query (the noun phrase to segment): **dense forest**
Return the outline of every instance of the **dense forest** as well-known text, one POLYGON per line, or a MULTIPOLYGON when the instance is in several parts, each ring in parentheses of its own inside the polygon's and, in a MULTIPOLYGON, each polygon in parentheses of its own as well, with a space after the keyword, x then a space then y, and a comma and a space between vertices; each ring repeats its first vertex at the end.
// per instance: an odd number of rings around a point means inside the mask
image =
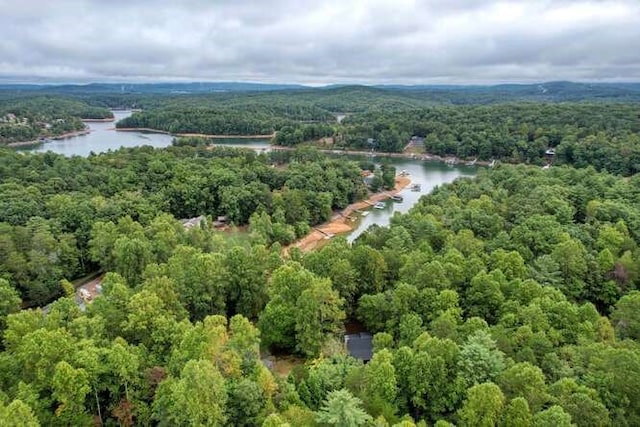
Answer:
MULTIPOLYGON (((138 425, 364 426, 459 425, 579 426, 638 425, 640 411, 635 394, 640 385, 639 263, 640 219, 640 182, 586 169, 502 166, 442 187, 420 201, 408 214, 395 216, 389 228, 373 227, 351 246, 340 238, 314 253, 281 255, 280 245, 248 240, 239 243, 205 227, 186 229, 172 217, 153 208, 163 200, 153 192, 137 199, 131 193, 110 199, 95 194, 88 205, 114 211, 110 216, 92 215, 87 232, 89 257, 109 273, 103 283, 103 294, 82 312, 70 296, 58 299, 45 314, 39 309, 20 310, 20 297, 11 274, 0 280, 4 352, 0 353, 0 420, 20 425, 88 425, 95 423, 138 425), (367 365, 345 354, 340 339, 346 318, 359 320, 374 336, 374 357, 367 365), (308 359, 284 377, 271 372, 260 358, 266 349, 296 354, 308 359)), ((54 170, 66 170, 80 188, 64 201, 72 204, 90 178, 84 168, 99 169, 102 163, 121 170, 101 185, 101 192, 138 179, 124 170, 158 162, 139 160, 153 157, 193 159, 193 147, 155 151, 142 149, 83 159, 66 159, 51 155, 23 156, 23 179, 33 181, 32 190, 65 185, 54 170), (28 170, 48 169, 42 178, 28 170)), ((71 217, 32 218, 15 234, 26 238, 63 224, 73 230, 75 208, 62 210, 71 217)), ((240 162, 238 152, 201 153, 189 169, 197 176, 197 162, 213 166, 221 155, 227 163, 240 162)), ((260 157, 244 153, 247 170, 260 176, 260 157)), ((62 247, 63 242, 37 238, 35 252, 48 240, 52 251, 62 247)), ((195 191, 200 185, 179 180, 186 191, 195 191)), ((63 288, 73 295, 73 288, 63 281, 63 288)), ((3 164, 3 172, 18 159, 3 164)))
MULTIPOLYGON (((119 262, 131 262, 125 253, 133 248, 116 245, 119 236, 127 237, 121 223, 125 218, 150 227, 155 217, 164 212, 182 220, 206 214, 210 217, 226 216, 229 222, 240 226, 249 224, 254 238, 266 244, 277 242, 287 244, 308 233, 310 226, 326 221, 334 209, 342 208, 367 194, 357 164, 325 158, 313 150, 274 152, 269 157, 246 150, 222 148, 211 150, 186 146, 154 151, 149 147, 125 150, 83 158, 66 158, 56 154, 26 155, 7 150, 0 151, 0 275, 6 276, 19 291, 23 300, 28 306, 44 304, 61 294, 60 278, 77 278, 95 270, 97 265, 122 273, 127 267, 119 262), (125 251, 118 255, 110 254, 117 247, 125 251), (102 229, 109 230, 108 237, 101 234, 102 229), (100 245, 100 256, 94 249, 100 245)), ((143 240, 133 239, 137 256, 147 260, 158 243, 161 225, 144 232, 143 240)))
POLYGON ((554 83, 545 85, 544 97, 534 97, 536 88, 515 85, 490 88, 366 87, 350 86, 322 89, 303 88, 283 90, 248 91, 180 94, 147 92, 127 93, 82 91, 34 97, 32 90, 12 97, 0 90, 0 114, 11 112, 17 116, 27 118, 27 125, 12 123, 0 124, 0 138, 5 142, 26 140, 83 128, 79 119, 108 117, 111 113, 104 107, 133 107, 144 110, 116 123, 119 128, 152 128, 172 133, 226 135, 273 135, 273 144, 289 146, 318 141, 333 148, 402 152, 412 136, 424 137, 424 143, 413 152, 489 161, 493 159, 511 163, 553 164, 569 164, 579 167, 591 165, 597 169, 630 176, 640 170, 640 119, 634 99, 637 89, 634 85, 581 87, 582 92, 570 84, 554 83), (467 93, 466 103, 453 97, 442 96, 447 93, 467 93), (347 115, 340 124, 335 120, 338 114, 347 115), (548 149, 556 150, 554 156, 544 156, 548 149), (53 126, 50 130, 44 128, 46 122, 53 126))
POLYGON ((89 105, 85 102, 57 97, 38 96, 40 97, 0 99, 0 145, 9 143, 31 141, 41 138, 55 137, 66 133, 86 129, 82 119, 104 119, 114 117, 108 109, 89 105))
POLYGON ((337 142, 347 147, 371 148, 367 138, 376 139, 375 148, 381 151, 401 151, 413 135, 424 137, 424 149, 429 153, 444 156, 456 156, 462 158, 477 158, 481 160, 497 159, 509 162, 542 164, 552 160, 556 164, 571 164, 581 168, 589 165, 615 173, 629 175, 640 171, 640 118, 636 104, 530 104, 503 104, 484 106, 463 106, 447 107, 441 106, 393 113, 376 111, 348 116, 343 122, 337 142), (556 150, 553 159, 544 156, 549 147, 556 150))
POLYGON ((468 88, 468 104, 454 88, 345 88, 189 95, 76 91, 57 95, 0 92, 0 113, 15 125, 54 118, 82 125, 81 118, 108 117, 110 106, 144 107, 118 126, 158 127, 176 133, 275 134, 275 143, 292 146, 322 138, 338 147, 401 151, 412 135, 423 137, 426 152, 470 158, 505 160, 494 167, 435 189, 406 213, 393 216, 389 227, 373 226, 352 244, 338 237, 309 254, 286 246, 343 207, 384 186, 393 186, 395 169, 330 158, 308 145, 260 154, 247 150, 208 147, 204 138, 179 138, 167 149, 140 147, 84 157, 21 153, 0 147, 0 426, 150 425, 403 427, 420 426, 640 426, 640 201, 639 114, 632 93, 615 86, 594 86, 587 103, 566 85, 557 84, 544 103, 529 102, 535 87, 504 87, 496 91, 468 88), (343 334, 353 329, 371 332, 374 353, 366 364, 346 353, 343 334), (72 280, 102 272, 101 295, 88 304, 79 304, 72 280), (374 171, 372 188, 363 184, 362 169, 374 171), (213 226, 222 223, 230 225, 225 232, 213 226), (340 124, 335 113, 349 113, 340 124))
POLYGON ((258 105, 248 104, 235 107, 201 107, 166 106, 160 109, 136 113, 118 122, 116 127, 123 128, 149 128, 161 130, 173 133, 195 133, 219 135, 270 135, 283 126, 301 122, 320 122, 335 121, 334 117, 328 112, 313 107, 298 105, 258 105))
POLYGON ((118 123, 118 127, 146 127, 177 133, 194 133, 236 135, 275 134, 273 144, 289 146, 329 138, 334 148, 402 152, 412 136, 424 137, 423 153, 489 161, 494 159, 512 163, 554 164, 570 164, 581 168, 591 164, 597 169, 627 175, 640 171, 640 118, 637 111, 637 104, 620 102, 540 103, 526 102, 492 103, 481 105, 444 105, 420 96, 420 91, 347 87, 328 90, 258 93, 254 94, 194 95, 166 99, 161 105, 155 103, 163 97, 148 97, 148 109, 118 123), (335 121, 335 113, 349 113, 341 123, 335 121), (556 150, 554 157, 544 156, 548 149, 556 150))

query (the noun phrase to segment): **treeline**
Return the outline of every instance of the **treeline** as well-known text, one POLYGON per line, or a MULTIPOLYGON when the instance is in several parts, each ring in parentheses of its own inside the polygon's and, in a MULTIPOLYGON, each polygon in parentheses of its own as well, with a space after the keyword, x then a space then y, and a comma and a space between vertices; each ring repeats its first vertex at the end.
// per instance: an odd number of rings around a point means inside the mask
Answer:
MULTIPOLYGON (((103 283, 103 294, 82 312, 70 297, 62 298, 50 306, 47 316, 35 309, 19 311, 20 297, 7 281, 0 279, 0 328, 4 328, 0 404, 0 422, 36 425, 114 423, 129 425, 404 426, 449 425, 588 426, 638 425, 640 410, 635 394, 640 385, 639 263, 640 219, 637 176, 628 180, 589 169, 512 167, 502 166, 436 189, 407 214, 394 216, 389 228, 374 227, 350 246, 341 238, 306 256, 294 250, 283 259, 279 245, 237 244, 203 226, 187 229, 166 213, 138 221, 126 216, 94 223, 89 236, 89 256, 109 272, 103 283), (341 336, 345 318, 358 319, 373 335, 374 357, 367 365, 344 354, 341 336), (273 374, 259 355, 268 348, 304 355, 308 363, 294 367, 285 379, 273 374)), ((105 157, 115 166, 118 157, 105 157)))
POLYGON ((335 132, 335 127, 327 124, 302 124, 304 125, 285 126, 280 129, 272 139, 272 144, 283 146, 294 146, 307 141, 315 141, 327 137, 333 136, 335 132))
POLYGON ((24 98, 0 100, 0 145, 15 142, 31 141, 41 138, 58 136, 70 132, 82 130, 86 127, 81 119, 101 119, 113 117, 112 113, 104 108, 94 107, 80 101, 54 97, 34 97, 32 98, 24 98))
MULTIPOLYGON (((589 169, 558 168, 547 171, 521 166, 481 172, 477 180, 466 179, 440 187, 407 214, 394 216, 389 228, 373 227, 351 247, 339 239, 301 259, 303 270, 328 279, 343 300, 346 314, 358 318, 373 335, 374 359, 364 367, 351 359, 338 356, 322 358, 291 374, 300 397, 320 425, 341 425, 351 418, 353 425, 413 425, 407 418, 429 425, 492 425, 553 426, 634 425, 640 422, 640 409, 633 396, 640 383, 640 325, 635 314, 640 307, 640 269, 640 219, 637 176, 628 181, 589 169), (334 418, 324 417, 328 409, 334 418)), ((296 351, 301 351, 295 320, 283 321, 277 319, 295 319, 298 284, 312 280, 290 279, 291 286, 281 290, 274 280, 273 293, 259 322, 264 344, 296 351)), ((281 422, 289 421, 287 411, 280 415, 281 422)))
POLYGON ((554 148, 556 152, 552 162, 559 164, 570 164, 580 167, 591 165, 598 169, 626 175, 632 174, 640 170, 640 123, 635 104, 505 104, 482 106, 435 107, 397 113, 374 112, 346 117, 341 129, 343 145, 361 147, 366 146, 368 136, 380 141, 381 147, 386 140, 399 139, 404 143, 385 147, 392 151, 399 151, 408 141, 408 135, 423 136, 426 152, 443 156, 456 156, 462 158, 477 158, 481 160, 498 159, 509 162, 542 164, 552 159, 544 156, 547 149, 554 148))
POLYGON ((395 91, 347 87, 333 90, 251 94, 227 94, 221 97, 197 95, 172 99, 163 106, 150 105, 150 109, 119 122, 120 127, 149 127, 177 133, 198 133, 231 135, 276 133, 273 142, 278 145, 291 146, 332 136, 335 147, 388 152, 402 152, 412 136, 424 137, 424 150, 430 154, 488 161, 492 159, 515 163, 545 164, 549 162, 585 167, 591 165, 598 169, 629 176, 640 170, 640 125, 636 105, 632 103, 498 103, 486 105, 430 105, 420 100, 418 91, 395 91), (330 112, 356 111, 338 124, 330 112), (545 155, 548 149, 555 149, 555 155, 545 155))
POLYGON ((144 147, 83 158, 68 158, 50 153, 34 155, 26 155, 6 150, 0 152, 0 275, 7 277, 20 292, 26 305, 41 305, 61 294, 60 279, 78 277, 95 269, 96 264, 89 254, 91 233, 95 224, 102 221, 116 222, 125 216, 146 225, 160 213, 168 213, 179 219, 206 215, 211 217, 226 216, 229 223, 240 225, 251 224, 256 238, 266 243, 280 242, 286 244, 307 233, 310 226, 326 221, 334 209, 343 208, 350 203, 363 197, 367 192, 355 163, 327 159, 313 151, 274 153, 274 159, 246 150, 219 148, 211 150, 187 147, 174 147, 163 151, 144 147))
MULTIPOLYGON (((195 133, 225 135, 275 135, 273 141, 277 145, 291 146, 330 137, 337 147, 388 152, 401 152, 413 136, 423 137, 426 152, 437 155, 482 160, 498 159, 506 162, 541 164, 552 161, 556 164, 569 164, 581 167, 592 165, 597 169, 627 175, 640 171, 640 126, 635 102, 599 102, 598 91, 591 91, 594 99, 589 103, 558 103, 526 102, 522 100, 553 101, 557 98, 532 98, 531 87, 505 87, 491 93, 507 95, 476 105, 452 105, 444 98, 430 99, 432 95, 449 93, 444 89, 405 90, 394 88, 341 87, 330 89, 263 92, 172 95, 150 94, 95 94, 79 96, 80 100, 52 96, 18 98, 0 102, 0 113, 7 102, 22 115, 35 110, 47 115, 66 114, 64 120, 53 120, 51 135, 82 127, 77 118, 97 118, 111 115, 104 105, 116 107, 127 106, 145 109, 119 122, 117 127, 152 128, 173 133, 195 133), (340 124, 336 123, 335 113, 352 113, 340 124), (555 156, 544 156, 547 149, 555 149, 555 156)), ((0 126, 0 132, 5 141, 30 140, 44 135, 42 129, 34 124, 44 121, 29 115, 28 126, 0 126)), ((576 88, 570 85, 553 84, 557 94, 575 93, 576 88)), ((622 88, 602 86, 601 90, 619 92, 622 88)), ((465 91, 451 89, 456 93, 476 93, 469 88, 465 91)), ((576 98, 559 96, 559 100, 576 98)), ((625 101, 624 95, 616 98, 625 101)))
POLYGON ((288 105, 267 103, 263 104, 247 103, 243 105, 210 107, 205 105, 199 107, 196 103, 190 103, 188 107, 179 103, 175 105, 167 105, 160 108, 137 113, 118 122, 117 127, 127 128, 128 127, 151 128, 174 133, 194 133, 228 135, 268 135, 285 126, 303 122, 329 122, 336 120, 329 112, 313 107, 292 103, 288 105))

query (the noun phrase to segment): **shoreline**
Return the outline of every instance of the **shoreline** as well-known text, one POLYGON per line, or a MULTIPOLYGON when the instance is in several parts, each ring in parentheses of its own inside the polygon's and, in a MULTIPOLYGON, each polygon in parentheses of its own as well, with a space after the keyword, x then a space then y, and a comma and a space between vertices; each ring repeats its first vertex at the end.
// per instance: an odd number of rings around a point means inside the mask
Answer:
MULTIPOLYGON (((371 153, 370 151, 356 150, 340 150, 316 147, 320 152, 338 155, 360 155, 374 158, 377 157, 382 157, 403 158, 412 160, 435 161, 453 165, 460 165, 465 166, 468 161, 452 156, 443 157, 438 155, 426 153, 420 154, 413 153, 379 152, 371 153)), ((296 147, 281 146, 275 145, 271 145, 271 150, 295 150, 296 147)), ((473 165, 482 166, 488 166, 492 163, 488 161, 477 160, 473 165)))
POLYGON ((31 141, 22 141, 7 143, 5 146, 9 148, 13 148, 30 146, 34 146, 39 144, 44 143, 43 141, 35 140, 31 141))
POLYGON ((64 134, 59 135, 50 137, 47 139, 54 140, 60 140, 89 134, 91 131, 88 127, 87 129, 69 132, 64 134))
POLYGON ((358 210, 369 208, 378 201, 384 200, 408 187, 411 181, 408 177, 398 175, 395 179, 395 185, 394 189, 379 192, 371 194, 367 199, 353 203, 349 205, 341 211, 334 211, 332 218, 328 221, 314 227, 310 233, 283 249, 283 253, 287 253, 292 248, 297 248, 304 252, 308 252, 317 248, 319 242, 324 241, 327 234, 343 234, 353 231, 354 227, 349 220, 349 216, 354 212, 358 210))
POLYGON ((150 128, 119 128, 115 127, 109 130, 128 132, 143 132, 156 133, 176 136, 177 137, 195 137, 211 139, 269 139, 273 138, 274 134, 252 135, 230 135, 212 134, 190 133, 176 133, 150 128))
POLYGON ((86 123, 99 122, 113 122, 116 120, 115 117, 110 117, 112 118, 102 118, 104 119, 93 118, 81 119, 81 121, 86 123))
MULTIPOLYGON (((403 158, 415 160, 443 162, 447 164, 468 166, 469 161, 452 156, 445 157, 433 154, 425 153, 422 154, 402 152, 398 153, 394 152, 377 152, 373 153, 365 150, 350 150, 323 148, 315 146, 321 152, 339 155, 358 155, 374 157, 382 157, 403 158)), ((178 137, 197 137, 209 139, 270 139, 274 137, 275 133, 267 135, 228 135, 212 134, 190 133, 174 133, 152 128, 120 128, 114 127, 106 130, 129 132, 143 132, 163 134, 178 137)), ((271 150, 293 150, 297 147, 281 146, 271 144, 271 150)), ((472 165, 483 166, 489 166, 491 161, 477 160, 472 165)), ((85 134, 86 133, 75 134, 71 133, 49 139, 61 139, 85 134)), ((103 121, 107 122, 116 120, 115 119, 88 119, 91 121, 103 121)), ((25 142, 24 145, 31 145, 25 142)))
POLYGON ((56 140, 61 140, 84 135, 91 133, 91 130, 87 128, 87 129, 69 132, 59 135, 47 137, 42 137, 46 139, 45 141, 39 139, 30 141, 19 141, 6 144, 5 146, 11 148, 33 146, 41 144, 45 144, 49 141, 56 140))

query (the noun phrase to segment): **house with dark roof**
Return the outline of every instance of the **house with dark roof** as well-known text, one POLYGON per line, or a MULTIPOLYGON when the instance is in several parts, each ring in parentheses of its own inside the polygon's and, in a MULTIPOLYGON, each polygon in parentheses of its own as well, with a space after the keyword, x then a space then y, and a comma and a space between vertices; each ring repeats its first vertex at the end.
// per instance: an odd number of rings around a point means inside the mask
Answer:
POLYGON ((345 345, 347 350, 351 356, 366 363, 372 358, 373 354, 372 334, 365 332, 359 332, 361 333, 347 334, 344 337, 345 345))

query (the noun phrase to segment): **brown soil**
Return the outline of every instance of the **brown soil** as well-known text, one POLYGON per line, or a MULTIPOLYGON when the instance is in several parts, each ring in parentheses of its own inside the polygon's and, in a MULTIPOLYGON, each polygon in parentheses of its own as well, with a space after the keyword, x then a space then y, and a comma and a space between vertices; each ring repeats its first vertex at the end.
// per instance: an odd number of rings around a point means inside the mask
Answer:
POLYGON ((286 378, 294 367, 305 363, 305 359, 301 358, 291 355, 276 357, 274 362, 273 371, 278 377, 282 378, 286 378))
POLYGON ((400 191, 410 184, 410 178, 398 176, 396 179, 396 184, 394 189, 390 191, 385 191, 373 194, 366 200, 349 205, 342 211, 335 214, 332 220, 316 227, 311 233, 294 243, 288 247, 284 248, 284 252, 287 253, 290 247, 295 247, 306 253, 318 247, 320 243, 327 239, 327 234, 337 234, 346 233, 352 230, 353 226, 352 222, 349 218, 354 211, 368 208, 377 202, 386 199, 400 191))

